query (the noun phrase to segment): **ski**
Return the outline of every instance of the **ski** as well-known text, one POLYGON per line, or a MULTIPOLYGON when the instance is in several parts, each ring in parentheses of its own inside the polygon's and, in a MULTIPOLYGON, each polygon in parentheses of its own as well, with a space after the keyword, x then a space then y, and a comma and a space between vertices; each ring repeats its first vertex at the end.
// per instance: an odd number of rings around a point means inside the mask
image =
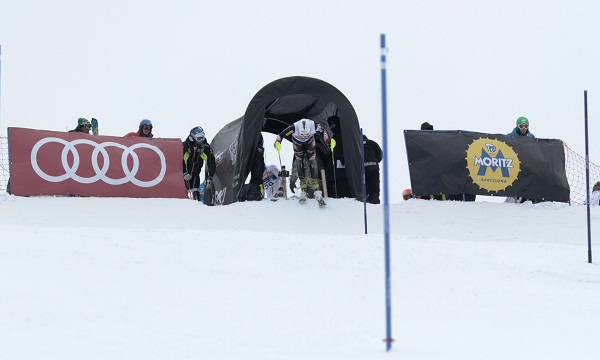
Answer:
POLYGON ((98 129, 98 120, 94 118, 91 119, 92 131, 92 135, 97 135, 99 134, 98 129))

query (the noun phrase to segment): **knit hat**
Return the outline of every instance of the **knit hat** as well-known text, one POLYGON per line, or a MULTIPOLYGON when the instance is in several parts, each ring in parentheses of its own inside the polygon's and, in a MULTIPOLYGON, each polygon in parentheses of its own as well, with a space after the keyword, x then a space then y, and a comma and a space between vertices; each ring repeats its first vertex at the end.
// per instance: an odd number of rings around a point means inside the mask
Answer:
POLYGON ((87 123, 91 123, 85 118, 79 118, 78 121, 78 127, 79 127, 87 123))

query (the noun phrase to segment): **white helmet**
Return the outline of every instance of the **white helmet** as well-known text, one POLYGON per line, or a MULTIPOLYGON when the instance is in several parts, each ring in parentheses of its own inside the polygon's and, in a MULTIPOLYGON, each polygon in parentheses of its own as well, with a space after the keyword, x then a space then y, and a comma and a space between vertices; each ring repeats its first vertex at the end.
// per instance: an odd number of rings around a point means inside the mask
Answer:
POLYGON ((189 137, 190 141, 201 142, 205 140, 205 135, 204 131, 201 126, 200 128, 199 126, 194 128, 190 131, 190 133, 189 137))

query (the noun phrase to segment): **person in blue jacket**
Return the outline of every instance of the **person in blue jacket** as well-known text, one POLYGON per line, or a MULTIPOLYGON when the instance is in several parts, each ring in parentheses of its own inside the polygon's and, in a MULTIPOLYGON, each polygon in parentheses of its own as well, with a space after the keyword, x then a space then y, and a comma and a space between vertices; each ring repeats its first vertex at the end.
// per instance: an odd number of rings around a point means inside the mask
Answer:
POLYGON ((507 136, 517 137, 522 136, 531 138, 535 138, 535 137, 529 130, 529 122, 527 118, 522 116, 518 118, 516 122, 516 126, 511 133, 508 133, 507 136))

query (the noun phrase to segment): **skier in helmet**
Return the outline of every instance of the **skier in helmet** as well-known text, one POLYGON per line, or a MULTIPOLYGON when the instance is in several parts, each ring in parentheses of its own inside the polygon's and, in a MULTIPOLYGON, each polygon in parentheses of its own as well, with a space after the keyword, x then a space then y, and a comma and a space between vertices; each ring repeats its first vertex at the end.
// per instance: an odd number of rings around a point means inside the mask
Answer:
POLYGON ((516 122, 516 126, 511 133, 507 134, 507 136, 517 137, 522 136, 523 136, 531 138, 535 138, 535 136, 530 132, 529 131, 529 122, 527 118, 522 116, 518 118, 516 122))
POLYGON ((191 192, 193 199, 200 201, 200 194, 199 189, 200 183, 200 173, 204 163, 206 162, 208 172, 205 177, 205 190, 210 190, 213 186, 212 178, 216 170, 215 158, 212 150, 206 139, 204 130, 199 126, 191 129, 189 134, 183 144, 183 177, 187 190, 191 192))
MULTIPOLYGON (((316 150, 315 133, 321 130, 319 125, 315 125, 315 121, 308 119, 302 119, 289 126, 277 135, 276 141, 274 145, 277 150, 281 151, 281 140, 290 136, 293 144, 294 156, 292 167, 292 173, 290 179, 290 190, 294 192, 296 179, 298 179, 301 168, 305 169, 302 173, 308 176, 303 176, 300 180, 300 185, 301 191, 300 198, 300 202, 306 202, 307 177, 310 176, 310 183, 313 190, 315 198, 321 206, 325 204, 323 198, 322 193, 319 189, 318 176, 318 167, 316 159, 316 150)), ((324 137, 327 144, 331 143, 327 134, 325 131, 324 137)))
POLYGON ((152 130, 153 128, 152 122, 148 119, 142 119, 139 125, 139 130, 136 132, 131 132, 125 135, 125 137, 140 137, 153 138, 152 130))

